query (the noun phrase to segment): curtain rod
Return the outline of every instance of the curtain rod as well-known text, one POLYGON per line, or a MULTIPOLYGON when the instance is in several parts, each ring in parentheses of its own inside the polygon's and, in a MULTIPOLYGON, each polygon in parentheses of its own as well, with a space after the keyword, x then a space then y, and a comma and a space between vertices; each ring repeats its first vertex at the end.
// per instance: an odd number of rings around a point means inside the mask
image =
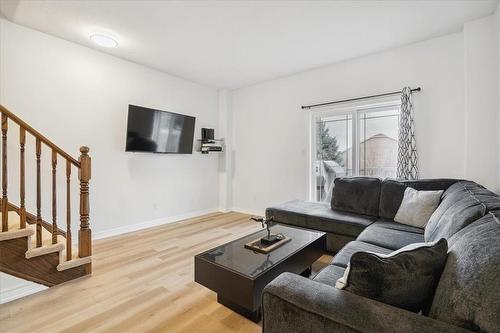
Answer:
MULTIPOLYGON (((366 96, 355 98, 340 100, 329 102, 322 103, 318 104, 309 105, 301 106, 302 109, 308 109, 329 105, 341 103, 354 101, 368 99, 380 97, 382 97, 394 95, 401 94, 401 91, 394 91, 396 92, 392 92, 374 95, 366 96)), ((419 87, 411 89, 411 92, 417 92, 421 91, 421 87, 419 87)))

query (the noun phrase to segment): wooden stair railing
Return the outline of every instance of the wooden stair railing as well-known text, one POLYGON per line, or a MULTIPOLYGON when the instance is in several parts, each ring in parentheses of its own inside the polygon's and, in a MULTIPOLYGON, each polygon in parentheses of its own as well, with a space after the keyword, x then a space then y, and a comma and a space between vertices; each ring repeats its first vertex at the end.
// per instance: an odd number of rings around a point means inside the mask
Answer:
POLYGON ((84 146, 80 147, 80 155, 78 160, 75 159, 6 108, 0 104, 2 139, 2 158, 1 162, 2 174, 2 195, 1 202, 2 222, 2 232, 7 232, 9 227, 8 218, 8 210, 15 210, 20 216, 20 229, 26 229, 26 223, 36 224, 36 247, 42 247, 42 228, 47 228, 52 234, 52 244, 57 244, 57 235, 64 235, 66 239, 66 261, 72 260, 71 203, 71 193, 70 188, 72 167, 76 167, 78 171, 78 176, 80 183, 80 228, 78 234, 78 256, 82 258, 91 256, 92 248, 91 231, 89 225, 89 181, 91 177, 91 159, 89 155, 89 148, 84 146), (20 153, 20 203, 19 208, 8 201, 8 162, 7 144, 8 124, 9 120, 17 124, 20 129, 19 135, 20 153), (36 141, 36 216, 28 213, 25 206, 26 187, 25 173, 26 169, 25 158, 26 132, 32 135, 36 141), (52 183, 52 224, 47 223, 42 219, 41 208, 41 165, 42 143, 51 149, 52 183), (56 186, 57 164, 58 157, 62 157, 65 161, 66 187, 66 231, 59 230, 57 223, 57 199, 56 186))
MULTIPOLYGON (((20 228, 23 229, 25 228, 26 224, 36 224, 37 219, 36 215, 34 215, 26 211, 25 211, 24 215, 25 220, 24 224, 25 226, 23 228, 23 223, 21 220, 21 208, 10 202, 8 204, 8 210, 16 212, 20 217, 20 228)), ((42 227, 50 232, 52 232, 52 224, 43 220, 41 222, 42 227)), ((67 232, 66 231, 59 228, 58 229, 58 234, 64 237, 66 237, 67 232)), ((1 203, 1 199, 0 197, 0 201, 1 203)))

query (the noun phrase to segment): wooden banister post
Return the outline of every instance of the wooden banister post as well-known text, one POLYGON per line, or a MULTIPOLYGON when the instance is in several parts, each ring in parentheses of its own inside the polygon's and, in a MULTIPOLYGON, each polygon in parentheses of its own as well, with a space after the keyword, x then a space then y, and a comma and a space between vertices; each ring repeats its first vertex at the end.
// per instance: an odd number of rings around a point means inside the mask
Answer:
POLYGON ((57 176, 56 170, 57 166, 57 152, 56 150, 52 150, 52 221, 53 219, 52 226, 52 244, 56 244, 58 240, 58 236, 57 215, 57 197, 56 190, 57 186, 56 182, 57 176))
POLYGON ((70 184, 71 170, 71 162, 66 160, 66 260, 72 260, 72 242, 71 221, 71 188, 70 184))
POLYGON ((8 184, 7 167, 7 138, 8 122, 8 118, 3 112, 1 118, 2 140, 2 231, 8 231, 8 207, 7 188, 8 184))
POLYGON ((36 152, 35 150, 36 156, 36 204, 37 208, 36 223, 36 247, 42 247, 42 227, 41 222, 42 224, 41 207, 41 154, 42 150, 41 141, 39 138, 36 138, 36 152))
POLYGON ((91 178, 91 159, 89 155, 88 156, 89 148, 84 146, 80 148, 81 154, 79 158, 80 167, 78 174, 80 182, 80 219, 79 242, 79 256, 80 258, 91 256, 92 248, 91 235, 91 231, 89 227, 89 181, 91 178))
POLYGON ((20 139, 20 208, 19 212, 20 218, 20 224, 21 228, 26 228, 26 219, 25 196, 25 152, 26 134, 26 130, 20 126, 20 131, 19 135, 20 139))

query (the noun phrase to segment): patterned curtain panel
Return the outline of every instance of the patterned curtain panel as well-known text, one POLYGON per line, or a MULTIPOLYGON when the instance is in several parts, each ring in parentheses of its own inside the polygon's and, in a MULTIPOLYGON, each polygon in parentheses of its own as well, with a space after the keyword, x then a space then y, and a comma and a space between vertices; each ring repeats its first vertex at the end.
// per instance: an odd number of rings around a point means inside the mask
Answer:
POLYGON ((418 179, 417 153, 415 136, 414 121, 414 112, 412 102, 412 93, 410 87, 405 87, 401 93, 401 109, 399 129, 398 150, 397 177, 400 179, 411 180, 418 179))

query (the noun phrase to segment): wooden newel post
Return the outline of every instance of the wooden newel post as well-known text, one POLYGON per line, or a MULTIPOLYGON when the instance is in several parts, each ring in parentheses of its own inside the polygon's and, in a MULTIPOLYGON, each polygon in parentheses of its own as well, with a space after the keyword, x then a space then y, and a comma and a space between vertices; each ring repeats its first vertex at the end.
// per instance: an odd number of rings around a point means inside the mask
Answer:
POLYGON ((89 148, 85 146, 80 148, 81 154, 79 158, 80 166, 78 175, 80 182, 80 219, 79 242, 79 256, 80 258, 91 256, 92 249, 91 238, 91 231, 89 227, 89 181, 91 178, 91 159, 88 154, 89 148))

